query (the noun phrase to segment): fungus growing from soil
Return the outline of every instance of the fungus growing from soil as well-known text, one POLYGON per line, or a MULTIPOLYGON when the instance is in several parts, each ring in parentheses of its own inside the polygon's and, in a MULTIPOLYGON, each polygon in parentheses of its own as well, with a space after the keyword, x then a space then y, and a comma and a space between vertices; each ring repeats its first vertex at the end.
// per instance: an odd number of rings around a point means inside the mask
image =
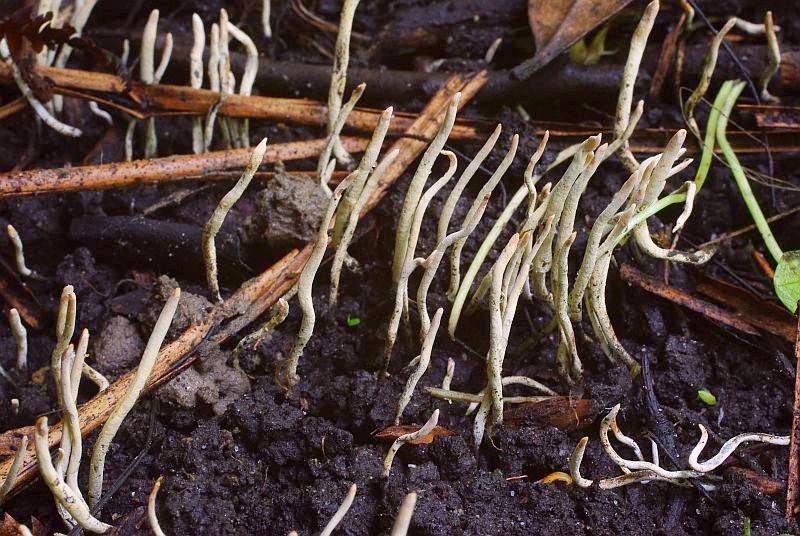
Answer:
POLYGON ((27 357, 28 351, 27 332, 21 320, 18 310, 15 308, 11 308, 8 313, 9 325, 17 347, 16 368, 20 371, 26 370, 27 366, 27 357))
POLYGON ((223 197, 205 225, 202 236, 203 242, 202 246, 206 272, 207 284, 212 295, 217 301, 222 301, 218 279, 215 238, 229 211, 244 193, 258 169, 266 152, 267 139, 265 137, 252 151, 250 161, 235 185, 223 197))
MULTIPOLYGON (((159 9, 153 9, 150 14, 144 28, 142 35, 140 58, 140 79, 145 85, 158 84, 166 70, 170 60, 173 46, 173 38, 171 33, 166 34, 161 58, 157 68, 155 64, 155 48, 159 17, 159 9)), ((156 156, 158 151, 154 117, 145 118, 145 135, 144 158, 150 158, 156 156)))
POLYGON ((443 313, 443 309, 439 308, 436 312, 425 335, 420 353, 415 359, 417 362, 416 368, 409 377, 398 401, 397 408, 395 415, 394 424, 398 426, 404 410, 413 395, 416 386, 421 378, 427 370, 430 363, 431 354, 443 313))
MULTIPOLYGON (((346 80, 349 61, 350 41, 354 16, 360 0, 344 0, 340 12, 340 19, 335 48, 327 105, 327 126, 329 134, 333 132, 335 121, 340 112, 346 84, 346 80)), ((337 134, 334 138, 333 153, 336 159, 342 164, 348 164, 351 160, 350 156, 341 144, 337 134)))
POLYGON ((151 491, 148 496, 147 511, 148 522, 155 536, 166 536, 160 526, 156 513, 156 506, 157 494, 160 489, 163 478, 163 476, 159 476, 154 483, 151 491))
POLYGON ((345 516, 354 502, 357 491, 357 484, 352 484, 349 488, 347 493, 342 503, 320 534, 320 536, 330 536, 345 516))
MULTIPOLYGON (((102 494, 105 459, 111 444, 123 421, 137 401, 150 375, 161 347, 176 311, 180 297, 180 289, 176 288, 167 300, 155 324, 131 383, 125 393, 116 404, 101 430, 95 442, 91 458, 88 490, 89 504, 95 508, 102 494)), ((76 434, 81 434, 79 429, 76 434)))
POLYGON ((383 469, 381 474, 382 478, 388 478, 390 474, 392 463, 395 456, 400 447, 407 443, 423 438, 432 432, 438 423, 439 413, 439 409, 436 409, 426 423, 416 431, 399 436, 392 444, 383 461, 383 469))
POLYGON ((12 245, 14 252, 15 265, 20 276, 25 277, 30 277, 34 272, 28 267, 26 263, 23 243, 17 231, 13 225, 9 224, 7 227, 7 234, 12 245))
POLYGON ((250 348, 254 349, 262 338, 284 322, 289 313, 289 305, 287 300, 282 297, 273 308, 273 312, 269 319, 259 328, 240 340, 233 352, 235 356, 240 355, 245 349, 250 348))
POLYGON ((0 504, 2 504, 5 498, 13 488, 19 474, 20 469, 27 453, 28 441, 28 435, 23 435, 20 440, 20 444, 16 448, 13 461, 10 469, 0 489, 0 504))
POLYGON ((301 325, 284 367, 284 376, 289 386, 293 386, 300 380, 297 371, 299 361, 306 345, 312 336, 316 320, 316 315, 313 303, 313 283, 329 242, 328 233, 331 221, 342 197, 354 179, 354 174, 352 173, 340 183, 333 192, 321 221, 313 249, 298 279, 297 288, 298 299, 302 313, 301 325))
MULTIPOLYGON (((197 89, 202 88, 203 76, 203 56, 205 44, 205 31, 202 19, 197 13, 193 13, 192 18, 192 24, 193 44, 190 53, 190 87, 197 89)), ((205 146, 202 118, 194 116, 192 119, 192 145, 194 153, 203 153, 205 146)))

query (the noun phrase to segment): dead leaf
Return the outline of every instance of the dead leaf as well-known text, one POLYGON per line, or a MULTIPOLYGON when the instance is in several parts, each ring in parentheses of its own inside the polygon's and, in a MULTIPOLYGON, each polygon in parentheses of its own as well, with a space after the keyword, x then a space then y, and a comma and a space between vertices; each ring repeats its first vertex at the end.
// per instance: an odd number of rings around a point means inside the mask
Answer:
POLYGON ((528 0, 528 18, 536 46, 536 53, 532 58, 513 69, 514 76, 519 79, 524 79, 547 64, 564 51, 626 6, 632 0, 528 0))
POLYGON ((571 430, 579 428, 587 424, 590 419, 595 413, 592 407, 592 401, 588 399, 575 399, 568 397, 555 397, 539 402, 533 402, 511 406, 504 413, 504 422, 517 426, 525 424, 541 427, 548 427, 552 426, 565 430, 571 430))
MULTIPOLYGON (((399 438, 400 436, 418 431, 422 426, 406 425, 391 426, 377 433, 375 437, 382 441, 393 441, 399 438)), ((449 429, 437 426, 427 435, 419 439, 408 442, 415 445, 432 443, 436 436, 453 436, 457 434, 449 429)))

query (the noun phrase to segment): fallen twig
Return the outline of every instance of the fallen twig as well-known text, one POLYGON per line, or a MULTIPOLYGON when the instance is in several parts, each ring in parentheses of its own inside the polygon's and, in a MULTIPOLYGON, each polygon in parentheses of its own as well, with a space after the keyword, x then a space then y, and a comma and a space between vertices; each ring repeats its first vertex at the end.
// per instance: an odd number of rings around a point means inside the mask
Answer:
MULTIPOLYGON (((223 170, 240 169, 247 165, 252 150, 244 148, 196 154, 180 155, 138 161, 85 166, 0 173, 0 196, 57 193, 115 188, 147 183, 182 180, 186 177, 212 175, 223 170)), ((306 141, 269 145, 262 163, 303 159, 318 155, 325 143, 324 138, 306 141)), ((349 152, 360 152, 365 148, 368 140, 359 138, 343 137, 342 142, 349 152)))
POLYGON ((698 313, 706 317, 719 322, 749 335, 758 335, 759 331, 752 325, 745 320, 740 318, 735 314, 713 304, 691 295, 686 292, 671 286, 625 263, 620 269, 620 277, 624 280, 635 284, 645 290, 698 313))

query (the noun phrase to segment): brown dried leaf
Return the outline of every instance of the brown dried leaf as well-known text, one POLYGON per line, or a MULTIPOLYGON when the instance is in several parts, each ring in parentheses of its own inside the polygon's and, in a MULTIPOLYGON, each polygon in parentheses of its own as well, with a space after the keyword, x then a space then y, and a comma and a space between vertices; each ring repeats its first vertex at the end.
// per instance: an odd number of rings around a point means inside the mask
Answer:
POLYGON ((592 401, 588 399, 576 399, 568 397, 554 397, 554 398, 539 402, 533 402, 511 406, 504 413, 504 421, 512 426, 527 425, 542 427, 548 427, 553 426, 563 430, 573 430, 585 426, 596 413, 593 409, 592 401))
MULTIPOLYGON (((376 438, 382 441, 393 441, 403 435, 415 432, 419 430, 422 426, 408 425, 401 425, 399 426, 391 426, 377 433, 376 438)), ((454 436, 456 433, 448 429, 436 426, 428 435, 408 443, 416 445, 421 444, 431 444, 436 436, 454 436)))
POLYGON ((528 18, 536 46, 536 54, 529 60, 514 69, 514 73, 517 78, 525 78, 547 64, 564 51, 626 6, 632 0, 528 0, 528 18))

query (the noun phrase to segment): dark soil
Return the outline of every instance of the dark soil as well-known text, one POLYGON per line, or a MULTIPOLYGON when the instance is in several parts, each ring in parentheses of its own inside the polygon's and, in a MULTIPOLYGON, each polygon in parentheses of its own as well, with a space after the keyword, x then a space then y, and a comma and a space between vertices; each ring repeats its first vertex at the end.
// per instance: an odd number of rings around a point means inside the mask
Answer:
MULTIPOLYGON (((288 353, 301 319, 295 299, 285 324, 238 360, 253 386, 219 415, 203 399, 191 410, 149 396, 127 417, 106 463, 106 491, 138 454, 146 453, 106 506, 101 517, 111 523, 140 516, 155 477, 165 475, 157 511, 166 534, 316 534, 324 527, 354 482, 359 492, 337 535, 388 534, 403 496, 412 490, 419 493, 410 535, 741 534, 747 517, 755 535, 788 532, 783 517, 785 491, 765 496, 730 468, 720 469, 717 490, 706 496, 693 489, 652 482, 609 491, 537 482, 552 471, 567 471, 568 458, 580 436, 590 436, 582 474, 595 479, 619 475, 619 469, 603 454, 597 439, 597 423, 612 405, 622 404, 620 426, 644 447, 653 436, 663 453, 673 451, 681 468, 699 435, 698 423, 709 427, 713 446, 743 431, 787 434, 792 419, 793 350, 783 342, 740 334, 620 281, 612 268, 607 299, 616 330, 633 356, 650 361, 659 412, 650 411, 641 377, 632 380, 624 367, 612 365, 594 343, 579 337, 586 384, 572 391, 555 373, 556 338, 547 337, 520 356, 507 355, 503 372, 534 377, 565 395, 581 395, 592 403, 580 430, 564 430, 523 417, 491 431, 477 454, 472 445, 472 417, 464 417, 464 406, 428 398, 422 387, 440 385, 449 357, 456 361, 453 389, 477 393, 485 384, 483 357, 487 349, 488 321, 484 312, 463 319, 457 343, 440 334, 429 366, 403 416, 403 424, 423 424, 435 408, 441 409, 440 425, 456 433, 427 445, 402 447, 387 481, 379 477, 387 445, 373 436, 392 423, 397 400, 407 377, 400 369, 418 352, 417 342, 399 338, 388 379, 378 379, 386 324, 393 300, 390 273, 395 224, 413 166, 359 227, 360 238, 350 249, 363 268, 361 275, 344 272, 338 310, 327 311, 327 265, 323 265, 315 286, 316 330, 300 362, 301 381, 290 397, 274 382, 275 369, 288 353), (719 401, 713 408, 698 400, 697 389, 710 389, 719 401)), ((143 187, 101 192, 0 200, 0 227, 12 222, 24 239, 29 265, 45 278, 27 283, 44 311, 54 311, 63 284, 76 286, 79 328, 87 327, 96 340, 111 318, 123 316, 135 324, 145 339, 150 332, 158 275, 169 274, 188 292, 206 296, 198 247, 185 247, 178 256, 134 254, 127 243, 76 236, 79 222, 101 235, 109 222, 134 225, 143 238, 135 247, 157 247, 183 228, 199 231, 228 185, 217 183, 148 216, 154 222, 141 227, 141 211, 183 186, 143 187)), ((495 67, 512 67, 531 54, 524 2, 385 1, 361 3, 354 30, 376 37, 376 42, 353 44, 353 67, 417 69, 444 57, 444 70, 483 68, 483 53, 497 36, 505 37, 495 67), (432 40, 400 44, 395 40, 416 23, 433 35, 432 40)), ((81 102, 68 100, 67 117, 87 134, 71 141, 38 124, 29 110, 0 122, 0 169, 77 166, 106 132, 81 102)), ((468 260, 521 178, 524 165, 537 144, 535 120, 561 120, 609 125, 614 103, 596 103, 588 93, 582 106, 529 108, 533 121, 523 121, 511 102, 468 107, 463 114, 503 122, 504 135, 484 167, 493 170, 515 131, 522 137, 518 157, 463 254, 468 260)), ((275 38, 268 43, 261 34, 258 2, 230 2, 231 19, 253 36, 260 51, 277 60, 328 63, 320 49, 332 50, 334 35, 310 28, 284 1, 273 2, 275 38)), ((223 2, 100 2, 88 27, 98 40, 138 33, 149 9, 160 7, 163 30, 172 30, 179 45, 190 43, 187 20, 195 9, 210 26, 223 2)), ((679 245, 685 248, 751 223, 728 170, 716 163, 679 245)), ((238 242, 237 229, 256 211, 258 191, 270 184, 254 184, 225 221, 222 232, 233 251, 220 266, 229 295, 247 277, 261 271, 286 250, 255 248, 238 242)), ((727 242, 703 272, 749 286, 769 299, 771 284, 753 264, 751 250, 763 248, 757 235, 747 234, 727 242)), ((54 388, 49 373, 41 386, 18 374, 16 387, 0 380, 0 400, 21 399, 21 413, 12 417, 5 402, 0 403, 0 430, 20 427, 53 410, 54 388)), ((581 202, 571 267, 578 266, 583 248, 581 237, 626 177, 621 166, 612 158, 594 178, 581 202)), ((50 531, 63 530, 47 488, 38 481, 5 505, 16 520, 28 523, 33 515, 50 531)), ((730 464, 782 482, 786 480, 788 448, 742 448, 730 464)), ((158 119, 160 154, 190 153, 189 120, 158 119)), ((542 304, 522 304, 508 349, 542 330, 551 316, 542 304)), ((670 80, 662 100, 649 98, 642 126, 680 126, 670 80)), ((319 130, 251 121, 251 139, 269 135, 271 144, 322 135, 319 130)), ((709 16, 738 16, 759 21, 766 6, 755 0, 699 3, 709 16)), ((636 9, 632 9, 613 24, 608 62, 623 63, 636 9)), ((40 331, 29 330, 31 372, 47 366, 54 341, 50 324, 40 331)), ((800 28, 787 3, 773 2, 784 48, 798 45, 800 28)), ((798 204, 796 192, 756 187, 756 193, 770 215, 798 204)), ((679 17, 676 3, 666 2, 646 55, 656 57, 668 26, 679 17)), ((436 219, 448 189, 432 202, 417 249, 425 253, 434 247, 436 219)), ((661 278, 665 267, 624 247, 615 256, 661 278)), ((800 247, 796 217, 773 227, 786 250, 800 247)), ((775 159, 775 175, 797 186, 797 154, 775 159)), ((443 266, 428 298, 430 311, 447 304, 443 266)), ((336 21, 339 1, 322 0, 305 4, 323 19, 336 21)), ((695 273, 688 268, 670 266, 670 283, 692 289, 695 273)), ((10 370, 16 352, 10 332, 0 329, 3 366, 10 370)), ((382 103, 403 110, 420 109, 424 99, 382 103)), ((460 221, 480 184, 473 184, 453 219, 460 221)), ((754 155, 745 164, 766 172, 765 155, 754 155)), ((86 57, 76 52, 74 65, 97 69, 86 57)), ((455 149, 473 155, 479 144, 457 143, 455 149)), ((708 35, 700 30, 689 38, 694 45, 708 42, 708 35)), ((2 87, 0 102, 17 98, 14 88, 2 87)), ((292 163, 290 169, 314 169, 316 161, 292 163)), ((11 245, 0 239, 0 252, 10 261, 11 245)), ((131 523, 132 531, 148 532, 146 523, 131 523)), ((559 149, 553 145, 544 159, 550 162, 559 149)), ((674 222, 675 210, 664 215, 664 222, 674 222)), ((181 73, 171 73, 175 82, 186 83, 181 73)), ((81 402, 94 393, 85 385, 81 402)), ((109 369, 112 379, 125 369, 109 369)))

